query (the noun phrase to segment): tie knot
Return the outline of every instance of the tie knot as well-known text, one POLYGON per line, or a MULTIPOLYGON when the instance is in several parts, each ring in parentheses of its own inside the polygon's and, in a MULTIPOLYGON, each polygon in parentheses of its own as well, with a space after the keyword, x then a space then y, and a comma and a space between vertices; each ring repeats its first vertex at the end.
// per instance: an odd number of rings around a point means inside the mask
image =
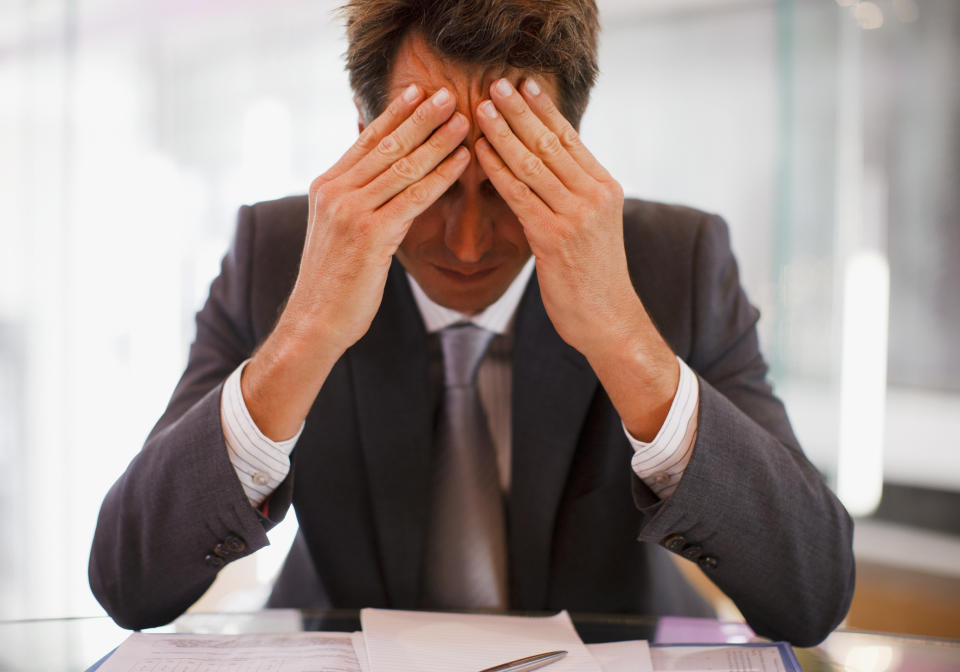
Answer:
POLYGON ((494 333, 471 324, 460 324, 443 329, 440 333, 440 340, 443 353, 445 387, 472 386, 481 361, 493 337, 494 333))

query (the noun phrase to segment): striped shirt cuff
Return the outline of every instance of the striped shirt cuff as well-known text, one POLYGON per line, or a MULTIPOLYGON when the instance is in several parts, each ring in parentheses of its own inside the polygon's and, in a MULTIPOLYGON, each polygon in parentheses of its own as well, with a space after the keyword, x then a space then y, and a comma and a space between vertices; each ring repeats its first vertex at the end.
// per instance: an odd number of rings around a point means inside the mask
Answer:
POLYGON ((691 457, 697 433, 697 414, 699 402, 699 390, 697 377, 684 361, 678 357, 680 376, 677 391, 664 423, 655 438, 649 443, 635 440, 623 425, 624 431, 635 452, 631 460, 632 469, 661 500, 670 496, 675 490, 691 457))
POLYGON ((250 415, 242 396, 241 383, 242 372, 249 360, 245 360, 226 380, 221 397, 221 422, 229 458, 235 470, 246 495, 252 506, 259 509, 286 477, 290 468, 289 456, 303 430, 304 424, 292 438, 279 442, 272 441, 261 432, 250 415))

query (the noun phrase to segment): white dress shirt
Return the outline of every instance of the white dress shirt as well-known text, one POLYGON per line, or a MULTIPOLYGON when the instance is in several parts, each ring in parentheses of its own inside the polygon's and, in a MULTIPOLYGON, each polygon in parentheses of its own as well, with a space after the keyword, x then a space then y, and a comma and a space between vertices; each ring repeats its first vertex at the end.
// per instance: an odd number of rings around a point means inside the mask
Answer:
MULTIPOLYGON (((264 436, 252 419, 243 399, 240 382, 246 360, 227 378, 221 398, 221 420, 229 456, 250 503, 258 509, 285 478, 290 469, 289 456, 304 428, 287 440, 276 442, 264 436)), ((660 499, 668 497, 676 488, 690 459, 696 436, 699 394, 697 377, 679 357, 680 383, 666 419, 656 437, 649 443, 635 440, 624 427, 624 432, 634 451, 630 466, 660 499)), ((496 340, 479 368, 477 384, 497 454, 501 488, 507 493, 510 487, 512 366, 509 350, 496 340)), ((433 333, 458 322, 468 322, 502 336, 511 336, 517 308, 535 266, 532 256, 502 296, 479 314, 468 316, 441 306, 430 299, 411 276, 407 276, 417 305, 428 333, 433 333)))

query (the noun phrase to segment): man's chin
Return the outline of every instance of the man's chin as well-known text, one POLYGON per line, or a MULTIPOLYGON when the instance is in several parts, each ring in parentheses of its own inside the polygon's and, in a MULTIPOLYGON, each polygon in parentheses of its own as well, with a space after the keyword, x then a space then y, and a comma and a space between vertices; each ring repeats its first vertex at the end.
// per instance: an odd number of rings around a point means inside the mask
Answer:
POLYGON ((431 274, 437 282, 421 283, 421 287, 434 302, 449 309, 468 315, 479 313, 497 300, 509 286, 509 280, 504 282, 502 278, 498 278, 498 268, 493 268, 467 274, 434 266, 431 274))

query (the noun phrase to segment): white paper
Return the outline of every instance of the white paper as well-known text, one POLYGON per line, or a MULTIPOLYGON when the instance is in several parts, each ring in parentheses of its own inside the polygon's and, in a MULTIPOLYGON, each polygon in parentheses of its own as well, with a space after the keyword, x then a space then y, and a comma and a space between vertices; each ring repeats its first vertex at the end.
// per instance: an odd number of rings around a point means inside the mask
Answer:
POLYGON ((361 621, 371 672, 473 672, 532 655, 558 650, 566 650, 569 655, 545 668, 545 672, 601 672, 600 668, 580 639, 566 611, 550 617, 530 617, 441 613, 362 609, 361 621))
POLYGON ((593 656, 604 672, 654 672, 647 640, 630 640, 624 641, 596 644, 587 644, 586 647, 593 656))
POLYGON ((361 671, 362 672, 371 672, 366 650, 366 646, 363 633, 358 631, 353 633, 352 634, 352 643, 361 671))
POLYGON ((680 645, 675 646, 650 647, 654 670, 661 672, 786 672, 779 648, 775 645, 766 646, 680 645))
POLYGON ((283 634, 212 635, 204 634, 156 634, 134 633, 98 668, 100 672, 241 672, 360 672, 350 633, 296 632, 283 634))

